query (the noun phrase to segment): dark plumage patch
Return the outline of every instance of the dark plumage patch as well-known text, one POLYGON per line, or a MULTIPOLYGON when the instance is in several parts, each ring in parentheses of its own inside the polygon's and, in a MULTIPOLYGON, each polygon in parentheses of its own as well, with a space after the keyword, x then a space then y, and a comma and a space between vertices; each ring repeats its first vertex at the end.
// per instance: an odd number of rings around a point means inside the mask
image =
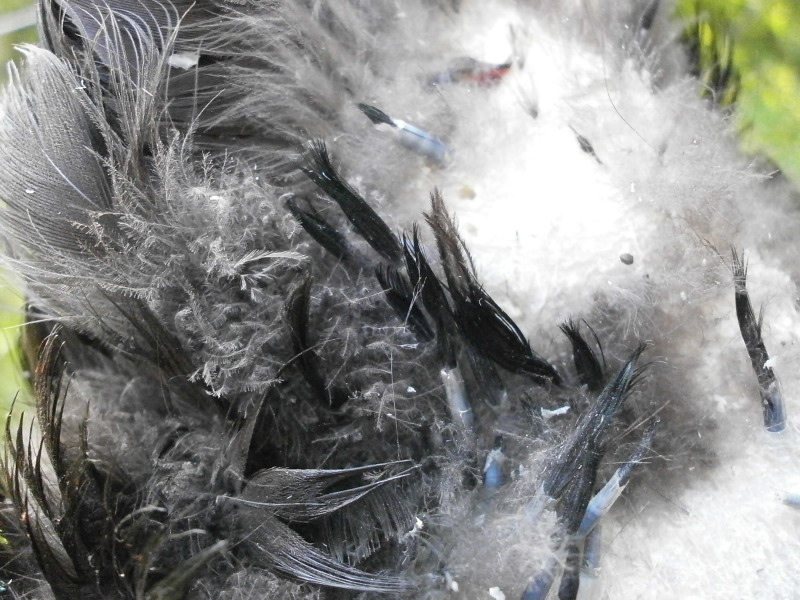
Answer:
POLYGON ((593 146, 589 140, 576 132, 576 138, 579 144, 582 151, 591 156, 596 160, 598 164, 603 164, 599 158, 593 146))
POLYGON ((651 29, 661 4, 661 0, 648 0, 646 3, 639 22, 641 29, 646 31, 651 29))
MULTIPOLYGON (((604 368, 593 349, 581 334, 579 323, 572 320, 560 325, 561 330, 567 337, 572 345, 573 357, 579 380, 582 384, 587 386, 589 390, 596 391, 602 388, 605 382, 604 368)), ((602 348, 594 331, 586 325, 593 337, 602 356, 602 348)))
POLYGON ((394 127, 396 126, 393 120, 387 114, 373 106, 362 103, 358 103, 357 106, 370 120, 374 124, 385 124, 394 127))
MULTIPOLYGON (((586 513, 596 481, 598 468, 609 444, 609 431, 624 400, 642 373, 637 364, 645 346, 640 346, 603 390, 588 411, 582 415, 574 431, 557 452, 546 469, 541 488, 547 496, 557 501, 557 512, 564 525, 565 537, 555 541, 556 545, 566 543, 566 558, 565 571, 559 583, 558 599, 570 600, 577 596, 579 584, 578 571, 582 562, 582 541, 574 538, 586 513)), ((523 600, 545 600, 556 581, 558 565, 549 563, 542 571, 531 577, 522 596, 523 600)))
POLYGON ((302 167, 303 172, 331 198, 338 204, 355 229, 369 244, 377 252, 392 263, 398 262, 402 256, 402 250, 398 239, 375 211, 353 188, 342 179, 332 165, 325 144, 316 140, 311 144, 309 165, 302 167))
POLYGON ((414 289, 418 290, 424 306, 433 319, 435 324, 437 344, 441 360, 445 367, 452 368, 456 365, 456 349, 454 348, 456 332, 456 327, 453 319, 452 310, 443 285, 436 275, 426 255, 420 240, 418 227, 414 225, 411 236, 404 235, 402 240, 406 269, 414 289))
POLYGON ((528 341, 517 325, 485 291, 476 279, 474 266, 439 194, 432 195, 432 211, 426 218, 434 233, 453 304, 454 316, 464 337, 473 348, 500 366, 514 373, 526 374, 539 384, 561 384, 561 377, 552 365, 533 351, 528 341))
MULTIPOLYGON (((643 373, 636 367, 645 348, 643 345, 637 348, 614 377, 606 386, 592 406, 580 419, 573 434, 563 445, 557 456, 547 468, 543 486, 544 492, 552 498, 560 498, 568 486, 594 476, 590 470, 583 469, 583 461, 588 460, 587 455, 603 454, 608 443, 607 433, 629 391, 643 373)), ((585 507, 580 504, 568 503, 564 510, 571 520, 576 513, 583 514, 585 507)))
POLYGON ((735 249, 732 249, 732 268, 734 281, 736 313, 740 331, 757 380, 763 411, 764 425, 769 432, 780 432, 786 427, 786 418, 782 390, 773 370, 769 363, 769 357, 761 334, 762 320, 761 315, 757 320, 753 310, 746 284, 747 266, 744 259, 740 259, 735 249))
POLYGON ((330 400, 321 370, 319 357, 309 341, 311 279, 308 275, 290 295, 287 300, 285 308, 292 341, 294 356, 292 360, 297 362, 300 370, 317 397, 317 398, 329 404, 330 400))
POLYGON ((289 198, 287 202, 287 207, 303 228, 311 237, 327 251, 340 260, 355 261, 353 252, 344 236, 333 226, 327 222, 317 213, 311 210, 306 210, 300 207, 294 198, 289 198))
POLYGON ((409 327, 421 341, 432 341, 434 333, 420 307, 421 305, 420 290, 413 288, 406 276, 390 265, 377 267, 376 275, 381 287, 385 290, 387 300, 403 323, 409 327))

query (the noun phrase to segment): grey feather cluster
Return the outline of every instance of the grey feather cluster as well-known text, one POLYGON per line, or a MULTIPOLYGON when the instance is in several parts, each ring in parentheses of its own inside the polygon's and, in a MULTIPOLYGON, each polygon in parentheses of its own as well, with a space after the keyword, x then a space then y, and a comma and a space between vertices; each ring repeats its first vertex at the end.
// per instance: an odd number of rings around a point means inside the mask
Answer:
MULTIPOLYGON (((454 85, 480 93, 526 63, 520 56, 496 63, 460 59, 458 77, 421 68, 441 60, 426 39, 460 18, 459 3, 429 0, 403 2, 207 0, 196 2, 57 0, 40 2, 41 48, 26 47, 24 72, 13 71, 0 122, 0 216, 9 264, 24 278, 29 322, 24 343, 34 383, 39 435, 22 420, 7 423, 3 489, 8 498, 1 529, 10 542, 2 568, 14 597, 149 600, 374 597, 462 597, 577 598, 593 581, 600 521, 653 445, 669 443, 654 424, 661 400, 649 397, 642 356, 651 332, 626 329, 604 301, 605 320, 563 320, 564 345, 532 341, 485 285, 446 201, 433 187, 426 215, 407 220, 390 197, 414 172, 434 174, 453 157, 429 126, 445 131, 457 110, 427 86, 454 85), (401 89, 418 100, 414 126, 371 106, 377 90, 401 89)), ((659 35, 656 1, 615 8, 602 18, 610 34, 632 35, 644 66, 659 35)), ((613 160, 578 134, 578 151, 589 152, 593 169, 613 160)), ((535 93, 522 101, 530 119, 541 118, 535 93)), ((545 4, 530 3, 546 22, 558 22, 545 4)))

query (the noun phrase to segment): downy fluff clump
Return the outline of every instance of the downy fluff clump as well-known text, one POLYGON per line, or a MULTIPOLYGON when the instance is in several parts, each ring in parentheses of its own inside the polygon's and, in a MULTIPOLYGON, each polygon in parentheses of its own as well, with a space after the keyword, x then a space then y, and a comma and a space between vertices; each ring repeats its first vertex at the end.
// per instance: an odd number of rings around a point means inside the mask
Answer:
POLYGON ((666 5, 655 1, 246 0, 142 1, 43 0, 39 6, 41 47, 23 47, 24 67, 12 73, 0 110, 0 192, 7 263, 23 278, 29 317, 23 343, 35 391, 38 432, 24 419, 9 419, 3 477, 3 589, 14 598, 100 599, 435 598, 794 598, 800 583, 797 499, 800 446, 794 420, 800 383, 796 197, 785 183, 738 156, 726 117, 698 97, 666 5))

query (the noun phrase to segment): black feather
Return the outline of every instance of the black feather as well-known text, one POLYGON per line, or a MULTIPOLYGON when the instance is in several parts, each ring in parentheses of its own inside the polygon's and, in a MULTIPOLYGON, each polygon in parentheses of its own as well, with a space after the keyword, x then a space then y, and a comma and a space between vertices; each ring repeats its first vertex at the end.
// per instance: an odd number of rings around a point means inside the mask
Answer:
MULTIPOLYGON (((595 478, 591 473, 581 473, 585 460, 591 460, 596 467, 595 457, 601 456, 605 449, 607 442, 606 435, 621 405, 640 374, 637 368, 637 363, 646 346, 641 345, 633 353, 611 381, 606 386, 588 411, 580 418, 575 431, 565 443, 548 467, 543 482, 543 491, 552 498, 559 499, 572 481, 584 481, 588 478, 595 478)), ((569 513, 580 512, 581 518, 586 506, 569 508, 569 513)))
POLYGON ((376 276, 386 295, 387 300, 403 323, 411 329, 419 340, 424 342, 431 341, 434 337, 434 333, 421 309, 421 290, 414 287, 402 273, 390 265, 381 265, 376 270, 376 276))
POLYGON ((302 167, 303 172, 323 191, 338 204, 355 229, 369 244, 377 252, 392 263, 398 262, 402 257, 402 249, 397 238, 382 219, 356 191, 339 176, 332 164, 325 143, 316 141, 311 144, 309 166, 302 167))
POLYGON ((746 261, 740 259, 735 249, 732 249, 732 267, 734 280, 736 313, 740 331, 757 381, 762 404, 764 424, 768 431, 775 432, 782 431, 786 425, 786 420, 782 390, 773 370, 769 365, 769 356, 761 334, 761 320, 756 318, 746 285, 747 270, 746 261))
POLYGON ((639 22, 642 30, 650 30, 652 27, 659 9, 662 0, 648 0, 643 11, 639 22))
POLYGON ((371 120, 373 124, 386 124, 394 127, 396 126, 393 120, 387 114, 373 106, 361 103, 357 103, 357 107, 371 120))
POLYGON ((598 164, 603 164, 599 158, 593 146, 589 140, 583 136, 575 132, 577 140, 579 144, 582 151, 590 155, 596 160, 598 164))
POLYGON ((580 583, 580 569, 582 562, 582 554, 579 543, 571 542, 568 547, 567 555, 561 580, 558 591, 558 600, 575 600, 578 595, 580 583))
MULTIPOLYGON (((567 337, 572 345, 573 359, 580 382, 593 392, 602 389, 605 382, 605 376, 603 366, 594 351, 580 332, 580 328, 577 322, 570 320, 560 325, 561 330, 567 337)), ((599 345, 599 341, 593 330, 589 328, 593 335, 602 354, 602 349, 599 345)))
POLYGON ((301 283, 290 295, 287 300, 285 308, 292 341, 292 345, 296 360, 303 375, 318 398, 326 403, 330 402, 320 364, 319 358, 309 341, 309 334, 311 277, 307 276, 301 283))
POLYGON ((480 390, 482 396, 490 406, 497 408, 502 406, 507 396, 507 392, 505 384, 493 360, 480 351, 468 345, 466 353, 472 374, 480 390))
POLYGON ((289 198, 287 202, 287 207, 303 228, 312 238, 335 257, 344 261, 355 262, 354 252, 341 232, 327 222, 317 213, 300 208, 294 198, 289 198))
POLYGON ((423 305, 435 322, 437 346, 442 363, 448 368, 454 368, 456 364, 455 338, 457 331, 450 306, 443 285, 434 272, 426 256, 419 238, 419 230, 415 224, 410 238, 403 234, 403 249, 406 267, 413 289, 419 290, 423 305))
POLYGON ((533 351, 529 343, 517 325, 485 291, 476 279, 474 266, 468 254, 464 252, 464 244, 457 232, 455 224, 448 214, 439 192, 433 194, 431 212, 426 218, 435 235, 453 304, 453 311, 460 330, 469 344, 486 357, 509 371, 528 375, 536 382, 543 385, 551 383, 561 385, 561 377, 552 365, 533 351))
MULTIPOLYGON (((265 568, 275 569, 299 580, 327 586, 356 590, 396 593, 408 589, 408 584, 403 579, 366 573, 342 563, 316 549, 278 519, 292 522, 313 520, 341 510, 351 504, 360 501, 376 489, 404 475, 385 478, 355 487, 346 487, 336 492, 330 487, 388 465, 372 465, 366 467, 338 470, 302 470, 272 469, 256 473, 239 496, 231 500, 238 508, 241 520, 248 532, 246 543, 259 549, 265 568)), ((375 518, 381 521, 393 521, 395 517, 375 518)), ((392 505, 381 510, 392 512, 392 505)), ((360 519, 365 520, 367 516, 362 513, 360 519)))

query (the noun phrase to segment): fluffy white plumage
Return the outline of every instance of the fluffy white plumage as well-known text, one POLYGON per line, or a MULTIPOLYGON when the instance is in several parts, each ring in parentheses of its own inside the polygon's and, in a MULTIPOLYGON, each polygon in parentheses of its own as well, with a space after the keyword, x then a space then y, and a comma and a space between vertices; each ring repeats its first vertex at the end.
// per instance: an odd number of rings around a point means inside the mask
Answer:
POLYGON ((73 381, 63 399, 42 383, 40 404, 66 403, 61 466, 51 440, 44 445, 56 474, 41 493, 24 470, 37 454, 18 446, 5 483, 27 526, 42 573, 9 567, 47 580, 40 586, 19 583, 18 594, 62 598, 216 598, 329 597, 377 593, 424 598, 535 598, 535 581, 570 572, 570 518, 581 518, 587 500, 631 454, 654 416, 659 418, 652 443, 610 515, 603 517, 599 582, 584 571, 579 598, 794 598, 800 585, 800 513, 781 502, 781 494, 800 491, 798 411, 797 196, 785 182, 739 155, 726 118, 697 96, 667 7, 655 2, 378 1, 144 3, 62 0, 42 6, 44 50, 28 48, 26 74, 16 75, 0 110, 0 175, 9 261, 23 276, 38 318, 61 325, 68 367, 44 359, 54 372, 66 369, 73 381), (481 284, 563 379, 514 368, 480 345, 494 330, 449 322, 477 306, 452 247, 453 231, 428 197, 436 187, 456 220, 481 284), (579 436, 598 395, 574 374, 571 345, 557 327, 569 318, 586 320, 602 345, 611 381, 640 342, 648 345, 623 409, 597 419, 615 422, 597 448, 579 436), (432 261, 438 241, 449 311, 432 306, 399 258, 402 246, 362 212, 342 218, 313 138, 326 142, 336 169, 397 233, 431 217, 420 235, 432 261), (737 322, 731 247, 747 251, 749 294, 765 307, 761 332, 784 393, 789 425, 780 433, 765 432, 756 379, 737 322), (447 351, 422 338, 407 305, 406 328, 383 300, 383 289, 399 290, 404 276, 438 341, 451 338, 477 425, 464 431, 447 401, 439 370, 453 377, 447 351), (447 146, 443 165, 398 143, 400 119, 447 146), (485 64, 463 81, 443 81, 440 75, 465 56, 485 64), (593 463, 567 460, 571 443, 601 461, 597 481, 580 484, 593 463), (500 458, 503 485, 494 490, 480 478, 491 457, 500 458), (405 459, 418 468, 409 475, 402 465, 345 473, 325 471, 405 459), (357 104, 380 108, 396 125, 375 126, 357 104), (328 232, 326 249, 340 248, 339 261, 302 231, 328 232), (572 475, 555 500, 547 498, 562 467, 572 475), (90 497, 91 518, 70 502, 69 495, 90 497), (99 523, 110 523, 121 543, 110 544, 99 523), (105 507, 99 489, 126 500, 105 507), (297 169, 306 167, 326 196, 297 169))

